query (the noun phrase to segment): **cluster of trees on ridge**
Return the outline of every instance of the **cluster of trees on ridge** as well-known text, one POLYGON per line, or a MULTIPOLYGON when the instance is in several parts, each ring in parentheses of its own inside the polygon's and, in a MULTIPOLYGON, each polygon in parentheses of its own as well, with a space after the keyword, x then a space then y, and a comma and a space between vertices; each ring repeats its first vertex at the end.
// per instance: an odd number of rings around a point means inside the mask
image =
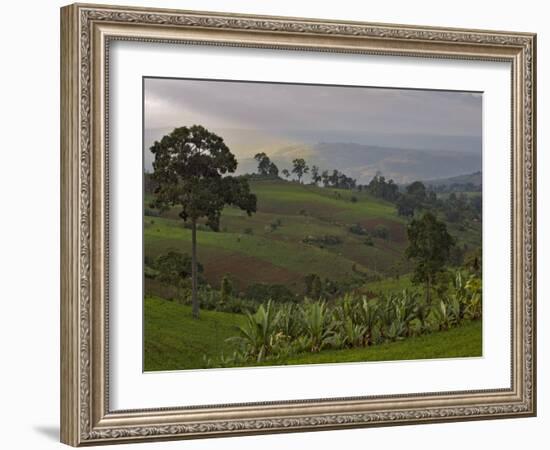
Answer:
MULTIPOLYGON (((309 173, 311 174, 311 184, 316 185, 320 183, 325 187, 331 187, 341 189, 354 189, 356 186, 356 180, 335 169, 331 171, 325 170, 321 172, 319 167, 315 165, 309 166, 303 158, 295 158, 292 162, 292 166, 290 170, 284 168, 280 173, 288 180, 292 175, 296 175, 296 179, 300 184, 304 176, 309 173)), ((279 178, 279 169, 271 160, 265 152, 255 154, 254 158, 258 163, 258 175, 270 177, 279 178)))
MULTIPOLYGON (((280 173, 288 180, 294 173, 297 182, 301 183, 304 176, 310 172, 311 184, 317 186, 320 182, 323 187, 328 187, 366 192, 375 197, 394 203, 400 216, 412 218, 417 211, 428 210, 436 211, 444 214, 447 221, 456 223, 466 219, 480 220, 481 214, 481 196, 468 197, 461 191, 457 196, 456 189, 462 186, 467 192, 479 192, 480 188, 476 187, 471 183, 460 185, 455 183, 449 187, 445 185, 441 185, 435 188, 431 186, 427 187, 422 181, 415 181, 406 186, 403 191, 392 179, 387 180, 381 173, 377 173, 367 185, 358 184, 356 180, 335 169, 321 171, 319 167, 315 165, 309 166, 303 158, 297 158, 292 161, 292 168, 289 170, 285 168, 280 172, 277 166, 265 152, 257 153, 254 157, 258 164, 258 176, 280 178, 280 173), (445 200, 437 196, 436 192, 445 193, 450 192, 449 197, 445 200)), ((352 197, 352 201, 357 201, 357 197, 352 197)))
MULTIPOLYGON (((232 176, 237 167, 237 160, 220 137, 199 125, 180 127, 153 144, 150 150, 154 154, 153 171, 150 182, 153 186, 154 199, 150 206, 161 211, 174 207, 180 208, 179 217, 191 226, 192 234, 192 257, 173 255, 161 270, 165 274, 171 272, 168 279, 191 278, 191 298, 193 317, 199 319, 199 274, 201 270, 197 260, 197 244, 196 233, 199 219, 206 218, 206 226, 215 231, 219 231, 221 212, 227 204, 244 210, 249 216, 256 211, 257 197, 251 192, 247 176, 232 176)), ((425 284, 426 301, 430 302, 432 288, 438 274, 445 271, 456 243, 447 231, 446 223, 437 218, 437 207, 453 209, 445 203, 438 206, 438 199, 433 191, 427 191, 423 183, 418 181, 410 184, 402 194, 393 180, 386 181, 379 173, 367 186, 357 187, 356 181, 336 170, 329 175, 328 170, 320 173, 316 166, 311 166, 312 182, 316 184, 320 181, 326 186, 348 189, 365 189, 374 196, 395 202, 399 214, 410 218, 407 230, 409 245, 406 251, 406 257, 415 263, 413 282, 425 284)), ((265 153, 257 153, 259 175, 278 177, 279 170, 265 153)), ((311 170, 303 158, 293 160, 292 172, 299 182, 311 170)), ((464 202, 463 198, 451 195, 446 202, 464 202)), ((288 169, 283 169, 283 175, 289 174, 288 169)))

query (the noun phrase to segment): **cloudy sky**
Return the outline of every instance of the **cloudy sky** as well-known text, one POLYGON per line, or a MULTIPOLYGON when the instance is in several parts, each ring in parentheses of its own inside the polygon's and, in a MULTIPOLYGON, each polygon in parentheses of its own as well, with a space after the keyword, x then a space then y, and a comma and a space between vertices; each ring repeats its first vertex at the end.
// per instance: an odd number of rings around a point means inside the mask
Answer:
POLYGON ((482 93, 309 85, 146 78, 144 82, 144 152, 157 139, 177 126, 200 124, 222 136, 239 159, 248 159, 258 150, 267 150, 274 154, 287 154, 290 159, 296 153, 315 154, 315 144, 328 142, 353 143, 386 147, 447 152, 481 153, 482 113, 482 93))

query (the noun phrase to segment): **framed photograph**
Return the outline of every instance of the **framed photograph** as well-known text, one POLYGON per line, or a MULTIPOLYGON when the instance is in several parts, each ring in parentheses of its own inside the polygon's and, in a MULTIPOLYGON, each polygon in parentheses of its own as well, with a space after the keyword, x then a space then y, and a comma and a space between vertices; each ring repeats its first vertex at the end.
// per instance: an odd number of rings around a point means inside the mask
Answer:
POLYGON ((536 123, 535 119, 536 35, 529 33, 458 29, 76 4, 61 9, 61 214, 62 236, 61 261, 61 441, 69 445, 83 445, 532 416, 536 414, 535 266, 536 262, 536 123))

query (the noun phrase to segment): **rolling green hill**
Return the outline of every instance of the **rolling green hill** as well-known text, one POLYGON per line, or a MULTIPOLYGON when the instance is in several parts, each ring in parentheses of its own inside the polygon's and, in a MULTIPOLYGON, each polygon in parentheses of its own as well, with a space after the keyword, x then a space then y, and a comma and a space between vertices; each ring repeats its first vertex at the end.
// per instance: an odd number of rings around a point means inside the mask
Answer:
MULTIPOLYGON (((226 207, 222 214, 220 232, 213 232, 203 225, 198 232, 198 256, 205 269, 204 276, 211 285, 218 286, 221 278, 230 272, 237 287, 244 290, 249 283, 282 283, 297 291, 302 290, 303 278, 310 273, 336 280, 344 280, 356 277, 383 277, 390 273, 396 261, 400 259, 406 244, 406 222, 396 214, 394 205, 362 193, 307 185, 279 180, 251 180, 251 188, 258 198, 257 212, 251 216, 236 208, 226 207), (377 226, 384 226, 388 233, 387 239, 373 237, 367 243, 367 236, 351 232, 350 227, 357 226, 372 234, 377 226)), ((189 253, 191 233, 174 209, 158 217, 146 216, 144 222, 145 256, 152 258, 171 249, 189 253)), ((146 209, 151 200, 148 196, 145 201, 146 209)))
MULTIPOLYGON (((222 277, 229 272, 237 289, 244 291, 250 283, 284 284, 297 293, 303 290, 304 277, 311 273, 337 281, 362 280, 367 284, 387 277, 410 272, 410 264, 402 257, 407 244, 405 220, 397 215, 394 205, 361 192, 313 186, 280 180, 252 178, 250 182, 251 189, 257 196, 257 212, 251 216, 236 208, 226 207, 222 213, 220 232, 213 232, 203 225, 198 228, 198 259, 204 267, 204 276, 209 284, 217 288, 222 277), (386 229, 387 238, 376 237, 376 229, 386 229)), ((191 253, 191 232, 178 216, 178 209, 173 209, 157 217, 146 215, 144 219, 144 240, 146 257, 151 259, 169 250, 191 253)), ((475 244, 480 238, 479 230, 460 230, 456 228, 451 230, 461 243, 475 244)), ((146 279, 146 292, 161 295, 151 282, 146 279)), ((147 207, 152 199, 148 195, 145 200, 146 214, 158 214, 147 207)))

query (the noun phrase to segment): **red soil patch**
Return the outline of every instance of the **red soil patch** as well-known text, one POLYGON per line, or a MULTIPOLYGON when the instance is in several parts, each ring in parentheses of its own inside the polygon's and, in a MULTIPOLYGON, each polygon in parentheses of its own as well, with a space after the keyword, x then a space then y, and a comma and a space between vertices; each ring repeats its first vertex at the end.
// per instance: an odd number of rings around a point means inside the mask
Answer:
POLYGON ((372 232, 377 225, 383 225, 388 229, 389 233, 389 239, 392 241, 401 243, 407 241, 406 226, 403 224, 395 221, 389 220, 382 218, 376 218, 364 220, 359 222, 363 227, 372 232))
POLYGON ((204 266, 204 274, 209 283, 214 287, 218 287, 223 276, 229 274, 230 278, 234 281, 235 287, 239 290, 244 290, 249 285, 255 283, 283 284, 291 288, 300 285, 302 280, 302 275, 259 259, 249 256, 231 253, 224 253, 213 259, 204 259, 200 261, 204 266))

